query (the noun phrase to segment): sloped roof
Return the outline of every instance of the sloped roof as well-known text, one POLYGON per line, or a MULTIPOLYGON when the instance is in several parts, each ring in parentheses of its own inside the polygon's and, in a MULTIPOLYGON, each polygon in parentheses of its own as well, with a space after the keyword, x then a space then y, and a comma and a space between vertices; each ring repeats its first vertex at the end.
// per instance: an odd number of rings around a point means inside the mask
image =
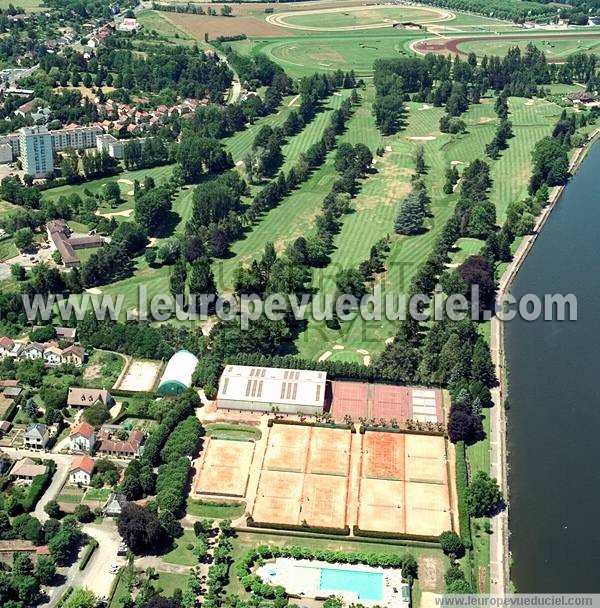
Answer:
POLYGON ((71 463, 70 472, 74 472, 78 470, 82 470, 91 476, 95 468, 95 463, 93 459, 86 455, 77 458, 71 463))

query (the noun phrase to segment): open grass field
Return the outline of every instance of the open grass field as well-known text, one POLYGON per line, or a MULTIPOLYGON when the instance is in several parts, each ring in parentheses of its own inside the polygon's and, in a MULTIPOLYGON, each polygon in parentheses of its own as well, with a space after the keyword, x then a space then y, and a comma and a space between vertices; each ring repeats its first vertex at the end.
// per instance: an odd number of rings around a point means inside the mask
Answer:
POLYGON ((278 38, 262 38, 231 43, 233 48, 243 54, 251 54, 262 53, 283 67, 290 75, 299 77, 311 74, 317 71, 354 70, 358 76, 371 76, 374 59, 382 57, 392 57, 410 54, 409 44, 423 37, 423 32, 406 31, 389 28, 370 31, 339 33, 304 32, 293 30, 294 37, 278 38))
POLYGON ((11 5, 16 7, 20 7, 24 9, 26 13, 33 12, 39 12, 45 9, 44 8, 42 0, 20 0, 16 1, 8 0, 0 0, 0 10, 4 10, 8 9, 11 5))
POLYGON ((172 43, 180 45, 186 45, 193 44, 195 40, 193 36, 183 28, 179 26, 173 21, 168 18, 169 13, 161 12, 148 9, 142 9, 135 16, 144 29, 144 33, 152 35, 154 33, 172 43))

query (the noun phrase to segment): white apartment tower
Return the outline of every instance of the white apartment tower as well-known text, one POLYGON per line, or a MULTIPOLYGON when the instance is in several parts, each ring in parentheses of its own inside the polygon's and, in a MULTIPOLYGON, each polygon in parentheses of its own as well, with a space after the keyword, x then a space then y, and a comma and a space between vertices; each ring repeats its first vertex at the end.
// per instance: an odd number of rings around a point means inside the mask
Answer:
POLYGON ((20 130, 20 147, 22 166, 24 172, 37 178, 43 177, 53 170, 53 160, 52 137, 47 128, 43 126, 36 126, 34 127, 25 127, 20 130))

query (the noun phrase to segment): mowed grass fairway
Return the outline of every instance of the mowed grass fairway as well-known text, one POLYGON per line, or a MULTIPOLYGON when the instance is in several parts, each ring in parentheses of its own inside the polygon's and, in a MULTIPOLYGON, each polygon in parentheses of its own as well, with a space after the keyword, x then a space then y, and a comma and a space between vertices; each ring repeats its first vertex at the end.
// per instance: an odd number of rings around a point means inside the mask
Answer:
MULTIPOLYGON (((458 195, 443 195, 445 169, 454 161, 460 172, 465 164, 477 158, 485 158, 485 146, 493 137, 497 120, 491 99, 484 99, 481 104, 472 105, 463 117, 468 126, 467 134, 456 136, 439 133, 439 120, 445 110, 418 103, 409 103, 408 127, 392 137, 383 139, 382 143, 392 148, 376 163, 377 174, 368 178, 354 202, 354 212, 345 217, 341 231, 335 238, 336 249, 327 268, 315 271, 313 285, 322 293, 335 293, 335 278, 340 269, 356 267, 368 257, 371 246, 387 235, 391 235, 392 243, 386 271, 380 278, 382 293, 398 294, 406 291, 415 273, 425 261, 437 236, 452 212, 458 195), (417 145, 424 145, 428 172, 425 179, 432 202, 432 216, 427 223, 428 230, 423 234, 409 237, 394 235, 393 226, 399 200, 410 190, 417 145), (428 141, 411 138, 434 137, 428 141)), ((543 100, 528 101, 521 98, 510 98, 510 108, 515 136, 497 161, 490 161, 493 184, 490 196, 496 206, 498 222, 503 223, 508 203, 526 196, 530 170, 530 154, 537 140, 549 134, 561 111, 557 105, 543 100)), ((381 352, 387 339, 395 334, 395 323, 388 321, 358 321, 342 323, 340 330, 329 330, 324 322, 310 321, 305 332, 298 337, 296 346, 303 357, 315 359, 331 350, 337 356, 334 346, 343 346, 346 352, 366 351, 371 355, 381 352)), ((366 104, 356 115, 356 121, 362 121, 361 127, 350 138, 365 142, 373 149, 379 136, 369 111, 370 95, 366 104)), ((480 242, 474 239, 462 239, 450 263, 457 264, 480 250, 480 242)))

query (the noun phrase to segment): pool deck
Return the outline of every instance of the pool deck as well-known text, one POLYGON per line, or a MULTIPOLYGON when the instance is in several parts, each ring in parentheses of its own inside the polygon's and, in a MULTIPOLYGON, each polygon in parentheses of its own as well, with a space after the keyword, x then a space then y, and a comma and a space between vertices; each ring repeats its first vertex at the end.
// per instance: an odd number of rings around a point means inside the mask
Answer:
POLYGON ((279 558, 267 563, 257 569, 257 575, 267 584, 283 586, 288 594, 295 597, 305 598, 325 599, 333 595, 348 603, 359 602, 365 607, 378 606, 385 608, 410 608, 410 596, 407 582, 403 582, 400 569, 392 569, 376 568, 361 564, 356 565, 336 563, 332 564, 321 561, 299 560, 288 558, 279 558), (334 569, 372 574, 378 573, 383 576, 382 598, 371 600, 359 597, 359 593, 348 591, 329 591, 320 588, 321 574, 321 569, 334 569))

